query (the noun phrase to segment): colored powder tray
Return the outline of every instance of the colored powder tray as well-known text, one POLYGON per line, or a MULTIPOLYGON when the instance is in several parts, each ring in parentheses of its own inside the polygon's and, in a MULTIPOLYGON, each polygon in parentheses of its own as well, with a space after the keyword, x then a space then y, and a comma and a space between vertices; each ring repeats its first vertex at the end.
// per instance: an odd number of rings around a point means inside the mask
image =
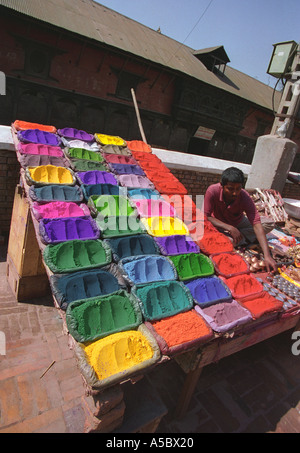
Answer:
POLYGON ((68 274, 58 275, 52 275, 50 278, 50 283, 53 295, 54 295, 60 307, 65 310, 70 303, 76 300, 81 300, 111 294, 121 289, 117 278, 112 273, 102 269, 93 269, 86 271, 81 271, 68 274))
POLYGON ((147 322, 145 324, 153 335, 157 342, 163 355, 171 356, 175 354, 179 354, 188 349, 195 348, 199 345, 208 341, 213 338, 214 334, 211 328, 207 323, 194 309, 151 323, 147 322))
POLYGON ((86 240, 87 239, 98 239, 100 236, 100 232, 95 221, 89 216, 82 217, 73 217, 54 219, 41 219, 39 226, 39 230, 42 241, 46 244, 56 244, 60 242, 78 239, 86 240))
POLYGON ((188 236, 178 235, 171 235, 173 236, 155 237, 154 240, 158 244, 161 254, 168 256, 175 255, 190 253, 200 253, 200 249, 198 245, 188 236))
POLYGON ((155 217, 159 216, 170 217, 176 217, 176 212, 172 206, 168 203, 162 199, 156 200, 143 199, 141 200, 134 200, 138 214, 142 217, 155 217))
POLYGON ((73 128, 70 128, 66 127, 68 128, 58 129, 57 133, 65 138, 82 140, 88 142, 94 141, 94 136, 84 131, 73 128))
POLYGON ((251 321, 252 317, 251 313, 234 300, 228 302, 223 302, 212 305, 201 309, 199 305, 195 307, 195 311, 201 315, 211 327, 214 331, 220 333, 224 333, 238 327, 251 321))
POLYGON ((163 162, 154 154, 141 151, 131 151, 132 155, 139 163, 142 162, 142 163, 147 162, 159 165, 160 164, 163 162))
POLYGON ((112 254, 109 245, 100 240, 73 240, 54 245, 47 245, 43 253, 43 258, 46 264, 52 272, 60 274, 103 267, 111 263, 112 259, 112 254))
POLYGON ((30 143, 43 144, 53 146, 60 146, 61 142, 61 139, 56 135, 52 133, 39 130, 40 129, 28 129, 26 130, 17 132, 17 136, 20 141, 26 143, 30 143))
POLYGON ((97 297, 87 300, 78 300, 70 303, 67 308, 66 315, 66 320, 69 332, 74 337, 76 341, 83 343, 97 340, 117 332, 125 331, 137 328, 142 322, 142 317, 138 302, 133 295, 121 290, 113 294, 97 297))
POLYGON ((259 295, 264 289, 262 284, 251 274, 243 274, 228 278, 220 277, 228 287, 232 294, 233 298, 237 299, 238 301, 244 297, 253 296, 259 295))
POLYGON ((101 184, 109 184, 118 185, 118 183, 115 177, 112 173, 103 171, 93 170, 92 171, 82 172, 78 172, 76 176, 80 184, 88 185, 101 184))
POLYGON ((172 316, 181 312, 189 310, 193 307, 193 299, 190 292, 181 282, 173 281, 166 281, 162 282, 157 282, 133 288, 131 293, 135 294, 139 301, 141 310, 145 319, 149 321, 157 320, 172 316))
POLYGON ((170 259, 173 263, 178 273, 178 278, 183 281, 193 279, 198 277, 202 277, 209 276, 214 274, 214 267, 212 261, 208 257, 203 254, 199 253, 192 253, 188 254, 185 254, 170 256, 170 259))
POLYGON ((121 382, 138 373, 143 373, 148 367, 152 366, 160 359, 161 355, 158 345, 154 338, 144 324, 141 324, 138 329, 115 333, 93 342, 85 347, 83 343, 77 343, 74 349, 77 357, 80 371, 88 385, 94 389, 101 390, 105 388, 121 382))
POLYGON ((22 154, 43 155, 62 157, 64 156, 64 154, 61 148, 56 146, 51 146, 47 145, 30 143, 26 144, 22 143, 19 143, 17 147, 19 152, 22 154))
POLYGON ((144 142, 139 140, 133 140, 131 141, 127 141, 127 146, 130 151, 135 151, 147 153, 152 153, 152 150, 150 146, 144 142))
POLYGON ((86 149, 92 151, 98 152, 100 151, 100 147, 98 143, 94 142, 87 142, 82 140, 76 139, 68 139, 64 137, 61 138, 61 139, 64 146, 68 148, 81 148, 86 149))
POLYGON ((136 175, 145 176, 145 173, 139 165, 122 164, 116 163, 108 163, 109 169, 114 173, 118 175, 136 175))
POLYGON ((210 255, 210 258, 214 264, 215 270, 217 274, 227 278, 250 272, 250 268, 248 263, 244 260, 242 256, 237 253, 233 252, 226 252, 210 255))
POLYGON ((128 191, 128 196, 134 200, 139 199, 147 199, 156 200, 161 199, 161 196, 159 192, 155 190, 151 189, 139 188, 129 188, 128 191))
POLYGON ((159 249, 152 237, 148 235, 144 234, 130 236, 120 237, 122 238, 106 239, 106 240, 112 251, 114 260, 118 261, 128 257, 143 255, 150 255, 159 254, 159 249))
POLYGON ((105 163, 98 162, 96 161, 92 161, 80 159, 76 159, 72 158, 71 160, 70 158, 70 165, 73 170, 77 172, 83 172, 95 170, 102 171, 107 171, 107 167, 106 167, 105 163))
POLYGON ((251 313, 253 319, 259 319, 265 315, 273 313, 274 314, 283 310, 283 302, 275 298, 277 297, 271 296, 268 292, 264 291, 258 294, 238 299, 238 302, 251 313))
POLYGON ((151 217, 149 218, 142 218, 141 221, 144 225, 150 235, 160 237, 164 236, 179 235, 190 235, 187 226, 178 218, 174 217, 151 217))
POLYGON ((145 229, 139 220, 133 215, 131 216, 123 216, 115 217, 115 216, 100 218, 97 215, 96 219, 96 223, 101 231, 102 237, 106 239, 106 238, 119 237, 140 234, 145 233, 145 229))
POLYGON ((42 131, 53 133, 56 133, 56 127, 49 125, 45 125, 37 123, 28 122, 20 120, 16 120, 13 124, 14 128, 18 131, 30 129, 38 129, 42 131))
POLYGON ((119 263, 123 276, 130 285, 142 285, 156 281, 173 280, 177 280, 177 272, 171 261, 166 257, 154 255, 144 255, 142 256, 130 257, 122 259, 119 263))
POLYGON ((69 217, 74 217, 87 216, 91 214, 86 204, 79 205, 75 203, 71 202, 55 201, 56 202, 51 202, 44 204, 40 204, 35 201, 32 205, 32 212, 34 216, 38 221, 45 218, 49 219, 69 217))
POLYGON ((102 152, 105 154, 110 154, 127 156, 131 156, 131 154, 127 147, 125 147, 114 145, 106 145, 102 147, 102 152))
POLYGON ((109 163, 117 164, 121 164, 138 165, 137 161, 131 156, 116 154, 103 153, 103 156, 106 162, 109 163))
POLYGON ((164 173, 167 174, 171 173, 167 166, 160 161, 160 162, 154 159, 153 160, 147 161, 148 160, 144 161, 143 160, 139 161, 140 165, 143 169, 144 171, 149 172, 147 171, 152 172, 156 171, 160 173, 160 174, 164 173))
POLYGON ((153 181, 155 189, 158 191, 162 194, 177 194, 184 195, 188 193, 188 192, 184 185, 178 181, 179 182, 162 180, 160 181, 153 181))
POLYGON ((94 136, 99 143, 104 146, 107 145, 115 145, 119 147, 125 147, 126 145, 126 141, 120 137, 118 136, 113 136, 104 134, 96 133, 94 136))
POLYGON ((102 156, 99 152, 92 151, 82 148, 66 148, 65 150, 65 154, 67 158, 74 159, 79 159, 91 161, 96 161, 102 163, 104 160, 102 156))
POLYGON ((117 216, 130 216, 136 214, 136 209, 132 206, 127 198, 117 195, 91 195, 88 201, 88 205, 93 215, 97 215, 102 217, 117 216))
POLYGON ((157 169, 159 168, 156 168, 152 169, 144 170, 148 178, 155 183, 158 182, 166 182, 167 179, 167 184, 177 183, 179 182, 177 178, 169 171, 167 173, 164 169, 162 170, 157 169))
POLYGON ((32 186, 29 189, 29 195, 32 200, 38 202, 42 203, 54 201, 65 201, 74 202, 78 203, 83 201, 83 194, 79 186, 75 186, 53 185, 45 186, 40 187, 32 186))
POLYGON ((200 209, 198 209, 196 205, 193 201, 191 197, 187 195, 173 194, 175 195, 163 195, 162 197, 169 203, 173 206, 177 213, 178 217, 185 221, 187 223, 191 223, 197 221, 203 221, 203 214, 200 209))
POLYGON ((56 184, 71 185, 75 185, 76 179, 73 171, 67 168, 63 167, 59 167, 51 165, 43 165, 45 166, 31 167, 27 167, 25 171, 25 176, 26 180, 29 185, 41 185, 56 184))
POLYGON ((88 201, 89 197, 94 196, 110 195, 125 196, 126 198, 126 189, 120 187, 116 185, 108 184, 94 184, 92 185, 82 185, 81 188, 84 195, 84 198, 88 201))
POLYGON ((69 163, 67 159, 63 157, 44 155, 32 155, 29 154, 25 155, 19 155, 18 159, 22 167, 26 169, 28 167, 32 167, 45 166, 50 165, 58 167, 69 167, 69 163))
POLYGON ((231 292, 221 279, 215 276, 210 277, 205 277, 196 279, 186 283, 187 288, 189 289, 194 299, 195 303, 201 307, 206 307, 220 302, 232 300, 231 292))
POLYGON ((120 185, 124 187, 133 188, 143 188, 154 189, 154 185, 152 183, 146 176, 135 175, 129 174, 131 175, 116 175, 116 177, 120 185))
POLYGON ((205 233, 199 240, 195 239, 200 247, 202 251, 208 255, 211 255, 215 253, 228 252, 233 252, 233 244, 228 237, 221 233, 217 232, 211 233, 205 233))

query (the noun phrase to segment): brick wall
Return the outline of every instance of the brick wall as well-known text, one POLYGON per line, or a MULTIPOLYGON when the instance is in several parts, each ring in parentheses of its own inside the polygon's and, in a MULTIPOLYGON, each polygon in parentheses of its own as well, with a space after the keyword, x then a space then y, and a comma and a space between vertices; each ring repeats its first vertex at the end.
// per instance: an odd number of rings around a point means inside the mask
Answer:
MULTIPOLYGON (((188 194, 193 196, 198 195, 204 195, 209 185, 216 183, 220 181, 220 175, 211 173, 201 173, 201 172, 173 169, 172 168, 172 172, 187 189, 188 190, 188 194)), ((292 184, 294 183, 287 182, 285 186, 282 194, 281 194, 283 198, 292 198, 300 200, 300 185, 292 184)))
MULTIPOLYGON (((6 242, 8 241, 13 204, 15 188, 19 182, 20 166, 18 162, 14 151, 4 150, 0 150, 0 243, 6 242)), ((194 202, 196 195, 204 195, 209 185, 219 182, 221 175, 207 172, 203 173, 195 171, 182 170, 178 169, 172 169, 172 173, 182 182, 187 189, 189 195, 193 196, 194 202)), ((300 185, 296 185, 292 183, 286 183, 282 196, 288 198, 300 199, 300 185)))
POLYGON ((13 204, 15 189, 16 186, 19 181, 20 173, 20 166, 17 160, 16 156, 15 151, 4 150, 0 150, 0 243, 7 242, 9 234, 10 226, 13 204))

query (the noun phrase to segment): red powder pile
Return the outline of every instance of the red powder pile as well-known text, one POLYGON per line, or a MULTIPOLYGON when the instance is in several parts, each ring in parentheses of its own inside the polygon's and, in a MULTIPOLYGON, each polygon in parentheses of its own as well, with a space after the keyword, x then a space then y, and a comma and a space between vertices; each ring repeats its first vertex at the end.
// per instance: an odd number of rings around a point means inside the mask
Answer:
POLYGON ((138 161, 141 166, 143 162, 147 162, 155 164, 160 164, 163 162, 155 155, 150 153, 146 153, 142 151, 131 151, 132 154, 134 158, 138 161))
POLYGON ((196 241, 192 235, 193 240, 198 244, 203 252, 207 254, 212 254, 222 252, 229 252, 233 251, 233 245, 229 238, 223 234, 218 232, 211 233, 205 233, 202 238, 196 241))
POLYGON ((127 141, 127 148, 131 151, 143 152, 152 153, 152 150, 150 146, 144 142, 139 140, 134 140, 130 141, 127 141))
POLYGON ((266 292, 264 292, 261 296, 245 301, 239 301, 240 304, 251 312, 252 316, 256 319, 260 318, 264 314, 273 312, 281 310, 284 304, 266 292))
POLYGON ((218 273, 226 277, 228 277, 246 272, 250 269, 247 263, 239 254, 235 253, 219 253, 221 254, 213 255, 211 258, 215 266, 217 273, 218 273))
POLYGON ((210 328, 206 325, 205 321, 194 311, 187 311, 189 312, 181 313, 176 315, 153 323, 153 326, 156 331, 166 342, 169 348, 189 342, 210 334, 211 332, 210 328))
MULTIPOLYGON (((179 194, 175 195, 162 195, 175 209, 177 214, 184 222, 184 223, 188 224, 192 222, 199 221, 203 222, 204 216, 203 212, 197 208, 195 203, 189 195, 184 195, 179 194)), ((194 229, 194 225, 190 228, 194 229)))
POLYGON ((240 298, 248 296, 253 295, 262 291, 263 291, 263 287, 260 282, 258 282, 256 278, 249 274, 240 275, 225 279, 226 284, 229 288, 234 298, 240 298))

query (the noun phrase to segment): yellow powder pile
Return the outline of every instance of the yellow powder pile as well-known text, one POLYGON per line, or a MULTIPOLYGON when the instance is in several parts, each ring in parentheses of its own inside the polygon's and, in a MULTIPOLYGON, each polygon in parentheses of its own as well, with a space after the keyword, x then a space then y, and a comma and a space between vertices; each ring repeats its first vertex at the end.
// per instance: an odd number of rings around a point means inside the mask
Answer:
POLYGON ((96 139, 102 144, 105 145, 111 145, 122 146, 126 146, 126 144, 125 140, 120 137, 116 136, 112 136, 104 134, 95 134, 96 139))
POLYGON ((40 182, 50 183, 57 184, 72 184, 73 180, 72 174, 67 168, 50 165, 41 165, 43 166, 34 167, 29 170, 31 178, 35 181, 40 182))
POLYGON ((135 366, 153 357, 153 350, 146 337, 140 331, 128 331, 113 334, 90 344, 84 348, 89 363, 94 370, 99 380, 102 380, 123 371, 135 366))
POLYGON ((141 220, 144 224, 150 234, 154 236, 159 236, 180 235, 188 235, 189 233, 187 228, 185 224, 178 218, 159 216, 158 217, 142 218, 141 220))

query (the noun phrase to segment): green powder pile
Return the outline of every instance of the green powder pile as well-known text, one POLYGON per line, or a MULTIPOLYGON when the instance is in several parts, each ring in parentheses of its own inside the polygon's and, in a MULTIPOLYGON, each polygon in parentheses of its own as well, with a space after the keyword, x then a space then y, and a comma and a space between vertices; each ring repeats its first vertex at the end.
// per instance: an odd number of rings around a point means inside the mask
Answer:
POLYGON ((209 258, 204 255, 200 253, 192 253, 188 254, 183 254, 169 257, 172 262, 177 270, 179 279, 182 280, 186 280, 198 277, 207 276, 214 274, 214 267, 212 262, 209 258))
POLYGON ((68 150, 68 154, 71 158, 88 160, 92 161, 103 162, 104 160, 101 154, 96 152, 92 151, 82 148, 69 148, 68 150))
POLYGON ((103 266, 110 263, 112 259, 111 255, 111 251, 108 246, 104 245, 101 240, 88 240, 84 241, 80 240, 73 240, 54 245, 48 245, 44 251, 44 259, 46 264, 52 271, 57 273, 70 272, 81 269, 86 269, 103 266))
POLYGON ((139 287, 136 290, 136 295, 142 303, 141 309, 146 320, 156 320, 171 316, 181 312, 192 308, 193 304, 193 300, 189 292, 182 283, 175 281, 166 281, 164 282, 157 282, 139 287))
POLYGON ((109 334, 137 327, 142 321, 141 315, 137 303, 133 302, 133 297, 121 289, 120 291, 109 295, 80 301, 72 302, 67 309, 67 324, 70 332, 77 341, 85 342, 100 338, 109 334))

